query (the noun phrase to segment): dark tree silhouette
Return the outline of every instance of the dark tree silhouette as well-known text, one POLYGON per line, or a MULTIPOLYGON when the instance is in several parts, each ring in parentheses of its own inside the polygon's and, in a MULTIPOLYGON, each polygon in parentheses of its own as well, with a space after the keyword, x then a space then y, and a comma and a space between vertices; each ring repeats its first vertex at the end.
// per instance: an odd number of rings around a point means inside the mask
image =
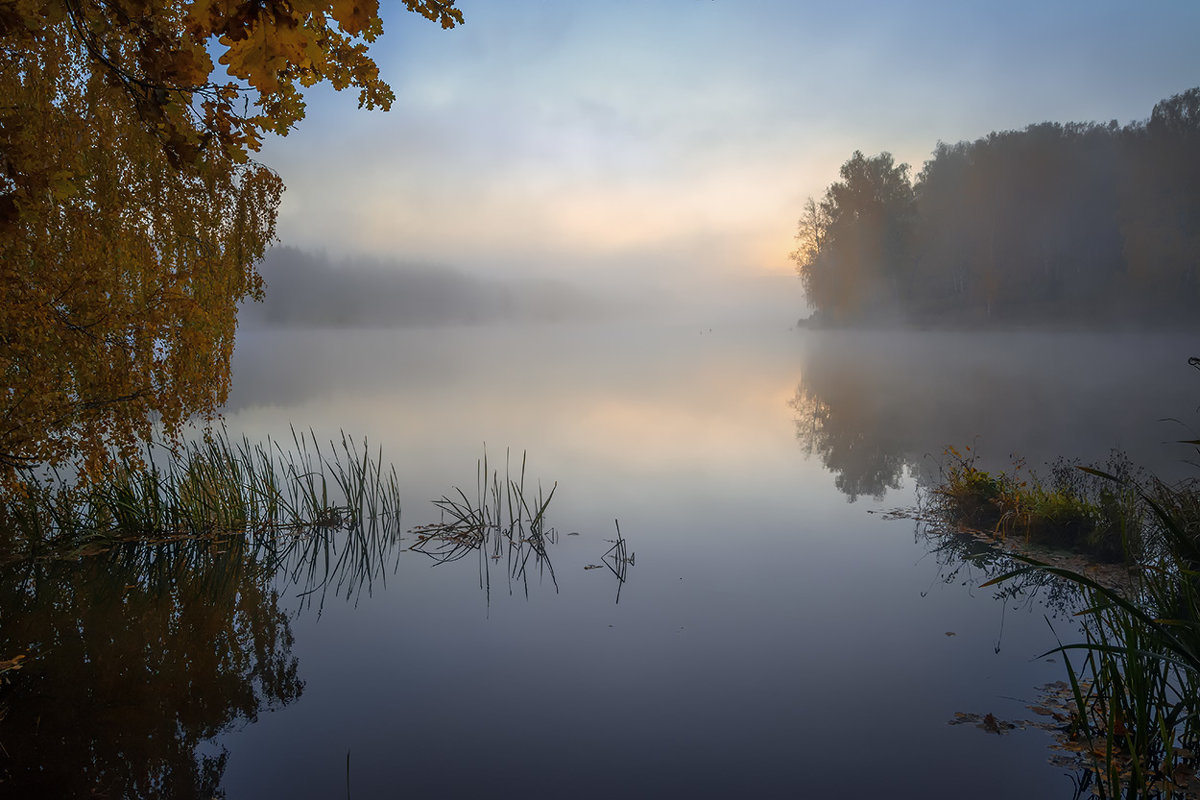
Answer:
POLYGON ((263 711, 289 703, 303 692, 288 619, 278 606, 267 563, 246 550, 242 538, 222 543, 195 541, 148 547, 132 544, 99 557, 9 565, 0 586, 0 608, 21 610, 7 618, 0 634, 0 653, 27 657, 0 692, 0 781, 5 797, 211 798, 218 795, 227 755, 211 746, 211 740, 239 720, 252 721, 263 711))
POLYGON ((887 152, 869 159, 856 151, 820 201, 808 200, 798 226, 799 247, 791 254, 819 320, 836 324, 887 321, 899 317, 919 321, 1195 322, 1200 292, 1200 87, 1160 102, 1147 121, 1121 127, 1116 123, 1040 123, 1022 130, 994 133, 973 142, 940 143, 910 186, 906 165, 896 166, 887 152))

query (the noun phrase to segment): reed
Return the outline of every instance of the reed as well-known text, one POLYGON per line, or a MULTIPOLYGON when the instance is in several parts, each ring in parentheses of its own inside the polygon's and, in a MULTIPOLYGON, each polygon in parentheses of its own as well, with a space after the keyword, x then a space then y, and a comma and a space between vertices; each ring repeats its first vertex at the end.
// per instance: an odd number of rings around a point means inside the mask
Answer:
POLYGON ((399 486, 394 469, 383 469, 382 453, 344 435, 323 445, 313 432, 293 432, 290 448, 270 440, 253 444, 248 438, 232 439, 223 429, 174 447, 150 444, 143 464, 119 463, 98 479, 83 484, 51 471, 25 471, 0 501, 0 546, 4 560, 73 557, 100 552, 123 542, 158 543, 176 540, 258 536, 317 530, 342 530, 362 537, 381 525, 397 531, 400 517, 399 486))
POLYGON ((1104 585, 1076 570, 1045 564, 1027 556, 1015 556, 1026 565, 991 580, 993 584, 1033 572, 1052 574, 1082 589, 1087 602, 1080 613, 1085 641, 1056 648, 1066 659, 1075 701, 1073 740, 1066 743, 1095 774, 1094 791, 1102 797, 1147 798, 1193 797, 1199 792, 1200 748, 1200 483, 1130 485, 1127 479, 1100 470, 1084 469, 1088 474, 1133 492, 1146 511, 1143 535, 1150 546, 1142 559, 1131 563, 1132 579, 1127 588, 1104 585))
POLYGON ((1018 460, 1010 471, 992 472, 977 467, 978 455, 966 447, 964 453, 947 448, 948 462, 941 466, 941 482, 930 494, 924 514, 954 528, 987 532, 999 539, 1017 539, 1027 544, 1085 553, 1098 560, 1111 562, 1141 558, 1146 544, 1142 536, 1146 521, 1146 508, 1137 495, 1134 469, 1124 455, 1114 451, 1105 465, 1106 471, 1076 469, 1076 464, 1059 460, 1046 481, 1026 469, 1024 463, 1018 460), (1110 474, 1122 476, 1115 485, 1100 476, 1110 474))
POLYGON ((628 568, 635 565, 636 555, 628 553, 628 545, 621 533, 618 520, 614 520, 617 538, 612 541, 612 545, 601 558, 604 563, 618 580, 615 602, 619 603, 620 593, 627 579, 628 568))
POLYGON ((479 554, 480 585, 487 590, 490 601, 490 562, 506 561, 509 592, 518 582, 528 595, 531 559, 539 575, 548 575, 556 590, 558 584, 546 546, 557 541, 558 532, 547 524, 547 512, 557 487, 557 482, 545 493, 539 483, 535 495, 525 488, 527 454, 523 452, 518 475, 512 475, 508 451, 505 456, 503 479, 496 467, 490 465, 486 449, 481 459, 477 461, 474 498, 458 487, 433 502, 440 512, 440 521, 412 529, 418 539, 411 549, 427 555, 439 564, 457 561, 472 553, 479 554))
MULTIPOLYGON (((934 492, 933 517, 952 523, 980 506, 995 520, 993 531, 1003 535, 1008 525, 1025 523, 1032 533, 1034 512, 1042 523, 1061 533, 1070 515, 1085 518, 1087 539, 1104 555, 1120 543, 1127 579, 1114 583, 1102 582, 1069 565, 1047 563, 1023 552, 1009 554, 1024 565, 993 578, 984 587, 1032 575, 1056 577, 1082 592, 1082 642, 1062 644, 1045 655, 1060 653, 1066 663, 1074 708, 1070 724, 1060 731, 1060 746, 1078 754, 1079 762, 1089 773, 1092 793, 1103 798, 1192 798, 1200 796, 1200 574, 1200 479, 1169 484, 1133 469, 1126 458, 1110 458, 1105 470, 1061 462, 1054 468, 1052 489, 1015 480, 1011 475, 992 476, 976 468, 974 456, 949 452, 955 459, 943 474, 944 484, 934 492), (1057 516, 1046 509, 1065 509, 1057 516)), ((1200 439, 1180 442, 1200 449, 1200 439)), ((1200 357, 1187 362, 1200 369, 1200 357)))

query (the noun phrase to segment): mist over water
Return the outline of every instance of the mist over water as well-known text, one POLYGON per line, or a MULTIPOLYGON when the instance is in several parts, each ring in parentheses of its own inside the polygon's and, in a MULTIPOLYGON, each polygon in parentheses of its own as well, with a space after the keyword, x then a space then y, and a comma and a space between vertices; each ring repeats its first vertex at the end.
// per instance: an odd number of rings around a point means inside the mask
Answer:
MULTIPOLYGON (((284 397, 289 404, 376 403, 388 413, 382 424, 477 429, 477 441, 497 441, 488 428, 503 427, 535 405, 552 411, 542 423, 560 422, 562 430, 533 429, 526 436, 552 447, 590 437, 587 410, 617 404, 631 409, 627 420, 646 432, 648 441, 685 424, 700 392, 706 401, 731 405, 755 400, 764 413, 791 420, 792 446, 820 460, 848 497, 883 497, 910 473, 932 481, 947 447, 972 447, 988 468, 1009 468, 1017 458, 1038 472, 1060 457, 1100 465, 1115 448, 1165 480, 1190 476, 1195 452, 1178 441, 1197 438, 1200 374, 1186 363, 1200 343, 1189 333, 846 331, 788 330, 781 319, 763 321, 696 316, 688 322, 641 321, 489 326, 447 326, 401 330, 261 329, 242 332, 228 414, 259 414, 284 397), (441 393, 455 399, 426 406, 414 405, 441 393)), ((699 425, 694 435, 714 447, 704 457, 737 460, 744 449, 732 434, 723 439, 720 415, 699 425)))
POLYGON ((1086 708, 1064 714, 1066 645, 1118 633, 1128 644, 1079 655, 1111 757, 1159 731, 1141 774, 1200 792, 1195 528, 1200 515, 1200 259, 1200 4, 926 4, 823 5, 779 2, 460 0, 395 3, 236 3, 5 3, 0 15, 0 254, 0 398, 0 524, 0 797, 128 797, 935 798, 1080 800, 1094 776, 1051 743, 1093 747, 1086 708), (1146 614, 1119 633, 1122 604, 1099 603, 1053 570, 1013 571, 1029 554, 1094 575, 1114 573, 1146 614), (1151 492, 1073 489, 1074 466, 1115 463, 1151 492), (1137 658, 1172 666, 1154 694, 1137 658), (1152 724, 1120 707, 1168 710, 1152 724))
MULTIPOLYGON (((281 788, 336 787, 345 776, 329 766, 329 732, 354 754, 354 785, 384 791, 395 784, 399 751, 413 792, 476 792, 488 785, 521 785, 550 794, 569 786, 572 796, 608 796, 631 779, 644 793, 716 797, 744 791, 778 795, 802 784, 835 794, 860 754, 844 747, 882 707, 918 733, 871 756, 878 769, 855 780, 868 795, 897 787, 928 797, 984 774, 995 796, 1059 797, 1056 771, 1043 763, 1046 740, 1037 732, 998 751, 990 740, 946 725, 956 710, 1024 714, 1020 702, 997 697, 1035 697, 1034 687, 1059 676, 1057 665, 1029 660, 1052 646, 1038 603, 1023 602, 1006 611, 985 592, 972 597, 914 535, 912 526, 865 513, 910 504, 914 483, 902 471, 882 500, 848 503, 838 461, 800 437, 796 392, 823 393, 823 404, 848 410, 841 385, 863 383, 879 405, 911 397, 908 421, 927 418, 931 436, 941 437, 934 391, 894 384, 905 370, 894 362, 904 348, 895 337, 858 337, 825 360, 819 335, 772 322, 735 324, 714 318, 711 327, 676 323, 468 326, 390 330, 265 329, 242 334, 226 422, 232 432, 288 439, 288 423, 301 420, 323 437, 340 429, 369 439, 399 471, 407 527, 438 520, 430 501, 459 487, 471 495, 485 442, 491 463, 526 464, 526 482, 557 487, 549 518, 560 534, 552 548, 558 590, 544 579, 510 597, 494 575, 486 603, 475 558, 433 568, 419 553, 400 552, 397 573, 352 607, 327 603, 320 619, 299 617, 294 626, 305 698, 222 741, 236 754, 225 777, 232 792, 254 793, 283 748, 293 765, 281 788), (615 534, 615 518, 637 559, 619 596, 607 570, 593 570, 615 534), (529 771, 523 743, 551 732, 539 751, 553 768, 529 771), (920 764, 929 745, 954 755, 955 764, 935 774, 920 764), (458 770, 449 743, 468 748, 477 770, 458 770)), ((904 461, 923 451, 921 431, 869 445, 893 418, 849 415, 861 446, 881 447, 904 461)))
MULTIPOLYGON (((1062 678, 1061 664, 1030 660, 1055 646, 1042 614, 1050 613, 1059 635, 1073 635, 1060 606, 974 588, 999 568, 970 566, 902 521, 884 521, 877 512, 913 505, 917 487, 934 479, 946 445, 975 448, 985 465, 1008 468, 1016 456, 1036 470, 1060 456, 1097 463, 1115 447, 1163 477, 1187 476, 1189 448, 1171 442, 1192 437, 1200 375, 1186 364, 1193 337, 1166 333, 823 331, 794 328, 790 321, 713 316, 708 324, 662 320, 351 329, 264 328, 242 332, 226 420, 232 431, 286 439, 295 420, 325 436, 340 430, 370 439, 397 468, 404 491, 406 527, 437 520, 431 501, 458 486, 471 493, 483 448, 494 464, 528 462, 527 482, 558 486, 549 519, 562 534, 555 560, 558 590, 542 580, 527 597, 494 589, 485 606, 475 561, 436 567, 406 551, 387 585, 352 608, 326 607, 324 624, 296 622, 297 654, 312 696, 225 742, 269 764, 280 736, 315 765, 294 779, 332 786, 338 776, 318 767, 324 745, 303 731, 319 725, 343 731, 363 786, 387 787, 395 772, 369 742, 392 724, 369 708, 403 709, 407 733, 396 734, 412 758, 454 772, 438 742, 471 741, 485 772, 454 773, 453 788, 474 792, 486 779, 528 781, 505 742, 553 727, 555 769, 534 781, 542 789, 586 780, 597 797, 617 786, 592 772, 593 757, 625 764, 644 789, 707 796, 750 789, 771 794, 796 786, 798 768, 829 793, 841 785, 828 766, 861 756, 843 748, 884 707, 913 733, 872 757, 879 771, 856 779, 863 792, 958 797, 956 786, 985 782, 975 795, 1062 798, 1063 771, 1045 764, 1048 737, 1032 730, 998 742, 977 731, 945 725, 959 710, 1022 719, 1042 684, 1062 678), (615 517, 637 558, 616 605, 608 571, 586 571, 610 545, 615 517), (347 684, 345 655, 377 650, 380 629, 391 631, 381 664, 347 684), (498 678, 469 687, 445 666, 471 657, 482 653, 498 678), (930 746, 955 755, 948 773, 921 768, 930 746), (592 702, 593 692, 623 699, 619 715, 592 702), (428 704, 407 687, 418 685, 453 702, 428 704), (390 669, 404 672, 402 687, 384 678, 390 669), (487 723, 469 709, 492 708, 487 723)), ((230 787, 261 787, 259 771, 236 759, 227 773, 230 787)), ((423 772, 412 786, 434 792, 439 780, 423 772)))
POLYGON ((681 280, 678 269, 665 271, 650 263, 638 268, 598 262, 592 270, 561 273, 537 264, 507 265, 503 268, 472 271, 442 264, 364 257, 332 258, 324 253, 283 246, 274 248, 259 268, 267 287, 263 302, 244 302, 238 318, 243 328, 434 328, 455 326, 604 323, 610 325, 651 322, 695 325, 700 329, 722 324, 791 325, 805 307, 801 283, 791 274, 747 271, 743 274, 720 274, 699 267, 681 280))
POLYGON ((1017 459, 1045 475, 1047 464, 1061 458, 1099 466, 1117 449, 1165 480, 1195 475, 1195 450, 1178 442, 1197 438, 1200 374, 1186 363, 1200 342, 1188 333, 968 332, 825 331, 806 333, 801 346, 804 364, 793 401, 798 440, 830 467, 849 496, 883 494, 911 470, 927 482, 936 479, 945 448, 972 448, 986 469, 1011 469, 1017 459))
POLYGON ((261 324, 240 330, 224 423, 232 440, 275 441, 285 461, 298 433, 329 457, 342 431, 394 472, 402 515, 384 534, 363 528, 273 532, 247 552, 207 540, 137 545, 91 559, 31 562, 0 585, 10 607, 34 608, 29 625, 10 625, 8 653, 48 629, 64 640, 95 630, 103 648, 47 647, 39 651, 36 691, 13 699, 9 718, 62 744, 57 777, 93 781, 94 740, 117 708, 127 737, 101 752, 102 763, 128 763, 131 775, 203 773, 204 784, 235 798, 276 794, 301 797, 353 796, 476 796, 519 789, 533 796, 793 796, 800 788, 820 796, 972 797, 1065 800, 1078 773, 1047 763, 1049 735, 1032 727, 999 736, 949 722, 959 714, 1027 720, 1043 686, 1063 677, 1062 663, 1038 656, 1079 635, 1073 595, 1040 582, 980 586, 1013 566, 1003 553, 885 513, 910 506, 936 476, 944 447, 972 447, 989 469, 1023 458, 1034 470, 1060 455, 1095 463, 1116 446, 1162 477, 1188 476, 1197 402, 1192 336, 1163 333, 836 331, 798 327, 788 315, 748 314, 729 295, 732 313, 717 315, 695 305, 620 319, 420 325, 261 324), (437 498, 478 499, 484 457, 492 471, 519 477, 531 496, 553 490, 538 560, 514 579, 522 553, 465 546, 462 560, 441 563, 421 549, 421 527, 445 521, 437 498), (202 702, 208 713, 170 735, 156 737, 170 687, 187 689, 171 708, 202 702), (630 557, 620 573, 607 567, 619 528, 630 557), (54 688, 81 674, 82 704, 54 688), (153 658, 131 674, 123 648, 153 658), (873 736, 894 723, 904 730, 876 746, 873 736))

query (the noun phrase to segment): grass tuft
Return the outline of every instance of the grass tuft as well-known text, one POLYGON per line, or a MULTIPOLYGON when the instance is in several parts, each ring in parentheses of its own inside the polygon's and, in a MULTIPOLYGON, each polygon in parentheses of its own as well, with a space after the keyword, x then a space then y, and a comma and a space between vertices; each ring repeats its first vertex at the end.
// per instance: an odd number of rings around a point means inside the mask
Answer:
POLYGON ((1139 508, 1138 528, 1122 530, 1126 541, 1136 537, 1141 545, 1140 558, 1128 560, 1131 580, 1123 586, 1104 585, 1077 570, 1051 565, 1021 554, 1013 557, 1027 564, 989 581, 985 586, 1033 573, 1055 575, 1082 590, 1085 605, 1078 615, 1083 625, 1084 641, 1055 648, 1065 658, 1074 698, 1073 728, 1062 735, 1060 746, 1075 753, 1094 777, 1093 790, 1100 797, 1151 798, 1200 797, 1200 596, 1200 481, 1169 485, 1157 480, 1134 482, 1129 476, 1085 467, 1080 471, 1108 485, 1111 495, 1101 502, 1121 502, 1133 495, 1139 508))
POLYGON ((174 448, 151 444, 143 464, 118 463, 102 477, 85 483, 71 480, 55 472, 26 470, 0 502, 0 559, 7 561, 46 558, 70 558, 102 552, 122 542, 157 543, 193 539, 212 539, 336 529, 363 535, 381 525, 398 528, 400 514, 399 487, 394 469, 383 470, 382 454, 344 435, 322 447, 315 434, 292 431, 292 446, 286 450, 276 442, 252 443, 246 438, 231 439, 222 429, 174 448))
POLYGON ((1050 479, 1045 482, 1027 470, 1019 460, 1009 472, 991 472, 978 468, 978 456, 967 447, 964 453, 947 448, 948 461, 942 468, 942 482, 932 491, 932 516, 959 529, 982 530, 1004 539, 1016 538, 1028 544, 1082 553, 1101 561, 1118 562, 1128 557, 1141 558, 1145 545, 1142 535, 1147 509, 1138 497, 1137 485, 1131 478, 1113 483, 1103 476, 1110 474, 1131 475, 1131 468, 1125 456, 1114 452, 1105 466, 1109 472, 1089 471, 1062 460, 1052 467, 1050 479))
POLYGON ((558 532, 547 524, 547 511, 557 488, 557 482, 545 493, 539 483, 535 494, 526 491, 526 454, 522 453, 519 473, 513 477, 507 450, 504 463, 505 475, 501 480, 498 469, 490 466, 486 451, 477 464, 474 498, 458 488, 433 503, 442 512, 440 521, 412 529, 418 539, 411 549, 425 554, 441 564, 456 561, 474 552, 480 556, 480 585, 487 590, 490 601, 490 562, 506 561, 509 590, 518 582, 528 595, 531 559, 539 575, 548 575, 557 592, 558 584, 546 545, 557 542, 558 532))

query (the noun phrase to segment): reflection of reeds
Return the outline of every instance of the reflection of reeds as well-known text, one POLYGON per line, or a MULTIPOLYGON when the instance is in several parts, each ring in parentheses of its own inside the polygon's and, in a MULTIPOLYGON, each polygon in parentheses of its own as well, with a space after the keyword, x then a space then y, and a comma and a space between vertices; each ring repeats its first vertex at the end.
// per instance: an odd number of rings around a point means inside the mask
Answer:
POLYGON ((629 555, 626 541, 621 534, 618 520, 614 520, 617 533, 617 538, 602 558, 603 562, 617 578, 618 582, 616 597, 616 602, 619 603, 620 592, 626 580, 628 567, 634 565, 636 554, 629 555))
POLYGON ((433 503, 441 512, 441 521, 414 528, 418 540, 411 548, 432 558, 439 564, 458 560, 473 552, 480 554, 480 584, 490 592, 490 563, 506 559, 510 593, 514 582, 519 582, 528 594, 529 563, 532 558, 540 575, 548 574, 557 591, 558 585, 546 546, 557 542, 557 531, 546 524, 546 513, 557 487, 556 482, 546 495, 539 484, 536 497, 527 496, 525 488, 526 456, 523 452, 519 476, 515 479, 511 476, 508 458, 505 459, 505 478, 501 480, 497 469, 490 469, 486 450, 477 467, 475 499, 470 499, 462 489, 456 487, 452 496, 444 496, 433 503))

